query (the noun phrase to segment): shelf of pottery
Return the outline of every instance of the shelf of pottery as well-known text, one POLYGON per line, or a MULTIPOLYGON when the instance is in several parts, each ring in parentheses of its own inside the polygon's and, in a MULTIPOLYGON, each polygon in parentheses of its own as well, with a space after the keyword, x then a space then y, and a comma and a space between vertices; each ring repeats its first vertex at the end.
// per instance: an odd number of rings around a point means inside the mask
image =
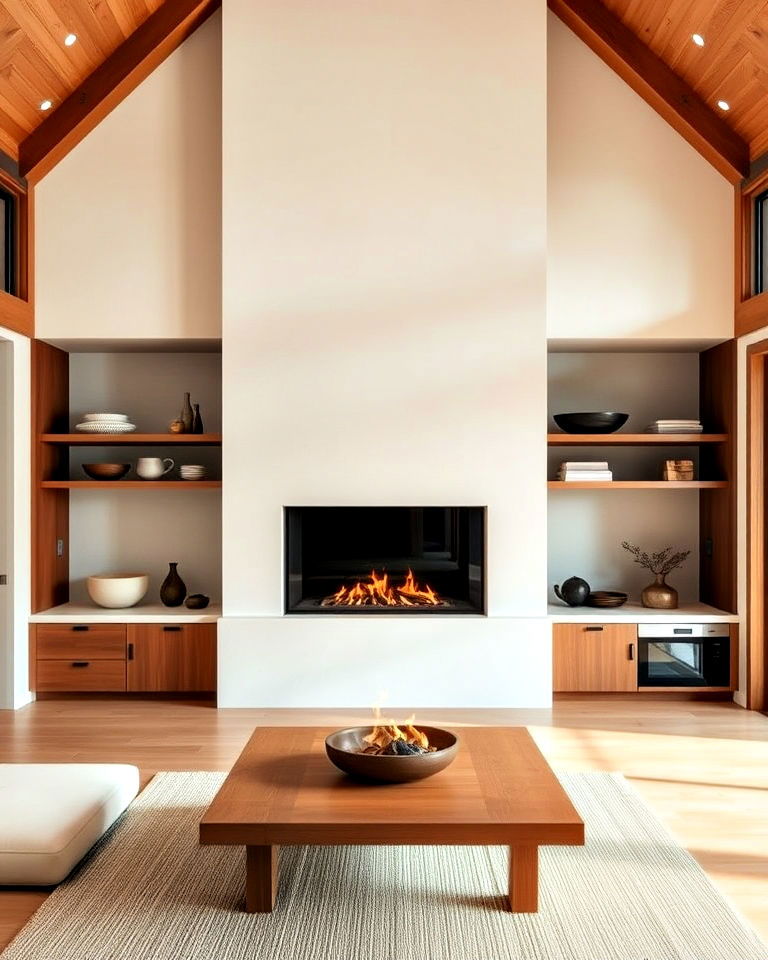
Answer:
POLYGON ((42 434, 40 439, 42 443, 75 448, 98 448, 98 460, 91 451, 71 449, 68 458, 60 458, 59 470, 66 466, 68 475, 47 477, 41 481, 42 487, 72 489, 98 487, 106 484, 115 489, 148 488, 155 486, 183 488, 193 485, 198 488, 218 489, 221 485, 217 460, 208 455, 200 455, 194 448, 221 447, 221 434, 205 433, 199 402, 192 403, 190 393, 185 393, 180 414, 169 422, 167 433, 138 432, 136 425, 127 413, 101 412, 85 412, 71 434, 42 434), (138 456, 126 455, 131 448, 142 447, 162 447, 172 445, 174 456, 138 456), (105 450, 112 447, 119 448, 117 454, 105 450))
POLYGON ((221 355, 216 352, 67 352, 37 341, 33 353, 35 457, 33 614, 66 616, 68 607, 77 617, 117 615, 172 617, 209 614, 215 615, 221 592, 221 497, 215 494, 221 487, 221 355))

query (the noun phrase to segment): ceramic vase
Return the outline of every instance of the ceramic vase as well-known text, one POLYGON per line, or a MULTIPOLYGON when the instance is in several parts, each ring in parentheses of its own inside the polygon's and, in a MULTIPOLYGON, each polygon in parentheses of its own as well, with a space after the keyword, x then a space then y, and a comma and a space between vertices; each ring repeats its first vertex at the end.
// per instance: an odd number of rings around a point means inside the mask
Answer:
POLYGON ((179 418, 184 423, 184 433, 192 433, 193 416, 193 412, 190 400, 190 393, 184 393, 184 401, 179 418))
POLYGON ((646 587, 642 592, 641 597, 642 605, 649 608, 662 609, 676 609, 678 606, 678 594, 677 590, 666 583, 664 574, 657 574, 655 577, 655 582, 646 587))
POLYGON ((192 425, 192 434, 203 434, 204 432, 203 422, 201 417, 198 403, 194 403, 193 406, 194 409, 192 425))
POLYGON ((165 606, 172 607, 177 607, 182 605, 186 596, 186 585, 177 571, 178 562, 169 562, 169 572, 162 584, 160 591, 160 599, 165 606))

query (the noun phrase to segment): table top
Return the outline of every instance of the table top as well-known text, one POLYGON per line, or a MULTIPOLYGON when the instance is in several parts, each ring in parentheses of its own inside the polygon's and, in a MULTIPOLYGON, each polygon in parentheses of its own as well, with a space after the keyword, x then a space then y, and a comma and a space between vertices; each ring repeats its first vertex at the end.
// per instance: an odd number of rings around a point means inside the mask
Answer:
POLYGON ((325 739, 334 729, 315 727, 257 727, 200 823, 200 843, 252 845, 303 844, 583 844, 585 825, 525 727, 464 727, 455 731, 460 741, 457 757, 448 768, 424 780, 395 784, 371 784, 354 781, 332 765, 325 752, 325 739))

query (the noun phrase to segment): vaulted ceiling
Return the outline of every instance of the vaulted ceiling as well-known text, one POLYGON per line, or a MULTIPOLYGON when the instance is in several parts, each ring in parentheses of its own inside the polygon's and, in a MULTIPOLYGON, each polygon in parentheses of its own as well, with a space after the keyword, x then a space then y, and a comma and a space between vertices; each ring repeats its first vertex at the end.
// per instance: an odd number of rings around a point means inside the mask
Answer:
POLYGON ((1 0, 0 5, 0 149, 17 159, 20 143, 101 64, 162 4, 163 0, 1 0), (72 33, 78 39, 70 46, 65 45, 65 38, 72 33), (52 101, 50 111, 42 111, 39 106, 46 101, 52 101))
POLYGON ((753 159, 768 151, 768 2, 764 0, 602 0, 603 4, 611 11, 711 107, 720 112, 728 125, 747 143, 753 159), (720 111, 717 105, 722 99, 731 107, 728 111, 720 111), (705 42, 699 47, 691 38, 697 33, 705 42))
MULTIPOLYGON (((672 123, 675 113, 682 115, 681 132, 730 177, 744 176, 748 155, 754 158, 768 152, 768 0, 549 0, 549 5, 672 123), (703 47, 692 42, 694 32, 704 39, 703 47), (729 111, 718 109, 719 100, 729 103, 729 111), (714 143, 716 154, 709 154, 709 143, 714 143), (657 91, 647 96, 646 85, 657 91)), ((62 143, 58 159, 122 98, 109 90, 120 87, 122 96, 215 7, 219 0, 0 0, 0 150, 21 161, 22 171, 41 176, 57 159, 55 143, 62 143), (70 33, 78 38, 71 46, 64 43, 70 33), (48 111, 40 110, 45 100, 52 102, 48 111)))

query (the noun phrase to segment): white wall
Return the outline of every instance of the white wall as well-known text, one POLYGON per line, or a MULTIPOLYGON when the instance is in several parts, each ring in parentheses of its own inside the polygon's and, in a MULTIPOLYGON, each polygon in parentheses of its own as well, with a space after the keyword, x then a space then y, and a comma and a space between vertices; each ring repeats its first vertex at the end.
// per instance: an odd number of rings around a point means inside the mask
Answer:
POLYGON ((220 336, 221 298, 221 237, 220 226, 221 140, 221 18, 218 12, 205 23, 36 186, 36 336, 43 338, 203 338, 220 336))
POLYGON ((733 333, 733 187, 554 15, 548 14, 548 335, 552 338, 590 338, 728 339, 733 333))
MULTIPOLYGON (((545 612, 545 315, 545 8, 535 0, 509 5, 500 0, 370 4, 228 0, 223 9, 224 285, 224 619, 220 626, 220 703, 258 702, 248 685, 293 626, 282 616, 282 511, 285 504, 475 504, 488 506, 488 606, 490 617, 542 617, 545 612), (226 618, 271 618, 254 626, 250 644, 226 618)), ((549 632, 545 620, 522 626, 529 641, 514 660, 536 691, 549 673, 549 632)), ((337 699, 356 705, 376 698, 375 670, 364 662, 337 699)), ((468 670, 486 674, 485 667, 464 656, 449 663, 457 699, 468 670)), ((461 620, 469 652, 475 630, 490 633, 486 620, 461 620)), ((373 636, 371 624, 355 620, 343 630, 373 636)), ((426 644, 413 654, 426 668, 432 651, 426 644)), ((428 668, 421 700, 433 700, 428 668)), ((492 643, 505 643, 497 629, 492 643)))
POLYGON ((29 535, 31 519, 30 458, 30 350, 29 339, 0 327, 0 453, 2 460, 0 468, 0 572, 8 575, 8 585, 0 587, 3 592, 0 628, 0 708, 17 708, 31 701, 28 678, 28 619, 30 611, 30 580, 31 560, 29 535))
MULTIPOLYGON (((149 573, 151 579, 147 601, 156 600, 170 561, 179 561, 179 571, 190 593, 203 592, 217 602, 221 596, 221 496, 218 490, 195 490, 191 483, 188 488, 168 491, 89 490, 70 492, 70 599, 75 602, 87 601, 85 578, 89 575, 123 570, 149 573)), ((185 390, 191 392, 193 402, 198 402, 205 429, 209 432, 221 431, 221 355, 205 353, 71 353, 70 358, 70 406, 73 426, 85 412, 111 411, 128 414, 141 432, 165 432, 180 410, 185 390)), ((73 447, 70 451, 70 476, 83 479, 82 462, 110 461, 134 464, 139 456, 170 457, 177 466, 169 476, 178 480, 178 467, 185 463, 204 463, 211 478, 220 478, 220 451, 214 447, 111 447, 73 447)), ((133 469, 125 479, 137 479, 133 469)))

